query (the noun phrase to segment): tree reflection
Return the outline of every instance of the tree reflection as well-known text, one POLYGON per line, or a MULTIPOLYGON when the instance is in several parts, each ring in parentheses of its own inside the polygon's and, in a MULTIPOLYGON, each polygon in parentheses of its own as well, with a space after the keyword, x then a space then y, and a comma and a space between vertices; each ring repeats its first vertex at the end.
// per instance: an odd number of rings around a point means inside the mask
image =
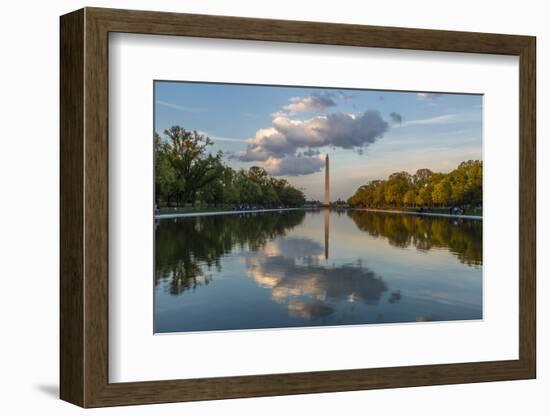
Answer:
POLYGON ((305 216, 305 211, 288 211, 283 215, 276 213, 218 215, 189 217, 170 220, 162 220, 157 223, 155 229, 155 260, 156 264, 155 279, 155 285, 162 280, 170 279, 169 292, 176 295, 188 290, 193 290, 202 285, 207 285, 211 280, 211 269, 221 270, 220 258, 234 248, 239 247, 253 252, 264 246, 266 242, 283 235, 289 230, 300 224, 305 216))
POLYGON ((155 281, 160 308, 157 312, 166 319, 161 331, 233 329, 385 322, 402 322, 459 319, 478 319, 481 313, 482 222, 430 217, 359 211, 297 210, 295 211, 213 215, 201 215, 176 219, 162 219, 156 225, 156 266, 155 281), (473 267, 461 266, 446 253, 452 252, 460 261, 473 267), (196 289, 210 284, 213 276, 216 280, 210 288, 191 293, 196 289), (429 255, 414 251, 437 251, 429 255), (364 246, 359 249, 351 246, 362 242, 364 246), (180 299, 166 294, 183 295, 180 299), (409 249, 406 253, 396 247, 409 249), (328 253, 329 241, 332 253, 328 253))
MULTIPOLYGON (((306 212, 299 210, 280 213, 242 214, 199 216, 159 221, 156 226, 156 262, 155 285, 166 280, 169 293, 177 295, 209 284, 215 271, 221 272, 223 256, 238 248, 242 249, 248 275, 260 286, 269 289, 273 300, 286 306, 290 314, 307 319, 316 319, 330 316, 335 311, 337 302, 360 302, 370 305, 377 305, 388 288, 383 279, 361 263, 327 267, 326 261, 329 241, 327 210, 322 212, 324 227, 319 233, 324 236, 324 245, 311 239, 286 236, 287 232, 303 222, 306 212)), ((482 264, 482 222, 463 220, 459 223, 454 219, 355 211, 341 211, 334 215, 348 215, 359 229, 373 236, 386 239, 392 246, 404 248, 414 247, 420 250, 444 248, 455 254, 462 263, 476 266, 482 264)), ((402 295, 398 290, 387 295, 387 303, 392 304, 400 302, 402 295)), ((319 215, 316 211, 309 215, 319 215)))
POLYGON ((446 248, 452 253, 456 255, 461 262, 471 266, 482 264, 482 222, 477 220, 469 220, 410 215, 399 215, 387 213, 351 210, 347 212, 360 230, 368 232, 372 236, 386 238, 389 243, 394 246, 404 248, 412 246, 420 250, 429 250, 433 248, 446 248))

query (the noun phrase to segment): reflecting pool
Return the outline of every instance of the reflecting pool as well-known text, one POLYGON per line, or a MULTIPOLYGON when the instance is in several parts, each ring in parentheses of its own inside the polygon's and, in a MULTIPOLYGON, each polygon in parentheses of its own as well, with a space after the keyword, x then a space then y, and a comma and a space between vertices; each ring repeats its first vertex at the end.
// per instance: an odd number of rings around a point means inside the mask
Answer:
POLYGON ((155 227, 155 333, 198 331, 297 327, 356 324, 395 323, 425 321, 473 320, 482 318, 482 221, 363 211, 321 209, 237 214, 203 215, 157 220, 155 227))

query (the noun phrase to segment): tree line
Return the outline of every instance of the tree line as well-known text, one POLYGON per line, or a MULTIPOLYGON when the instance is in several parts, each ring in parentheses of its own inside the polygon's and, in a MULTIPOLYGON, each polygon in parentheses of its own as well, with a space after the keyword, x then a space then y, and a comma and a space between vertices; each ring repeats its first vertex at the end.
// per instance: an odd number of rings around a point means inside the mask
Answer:
POLYGON ((348 204, 353 207, 377 208, 424 207, 471 206, 476 207, 482 205, 482 161, 476 160, 470 160, 461 163, 457 168, 448 173, 437 173, 427 169, 420 169, 413 175, 403 171, 391 174, 386 180, 374 180, 358 188, 354 195, 348 199, 348 204))
POLYGON ((273 207, 277 206, 292 207, 303 206, 306 200, 303 192, 293 186, 286 180, 273 177, 263 168, 254 166, 246 170, 236 170, 224 163, 222 151, 213 154, 208 151, 213 142, 209 137, 194 131, 187 130, 180 126, 174 126, 164 131, 164 137, 154 132, 155 170, 155 201, 158 206, 183 206, 187 204, 203 204, 217 206, 229 205, 234 207, 241 206, 254 206, 273 207))

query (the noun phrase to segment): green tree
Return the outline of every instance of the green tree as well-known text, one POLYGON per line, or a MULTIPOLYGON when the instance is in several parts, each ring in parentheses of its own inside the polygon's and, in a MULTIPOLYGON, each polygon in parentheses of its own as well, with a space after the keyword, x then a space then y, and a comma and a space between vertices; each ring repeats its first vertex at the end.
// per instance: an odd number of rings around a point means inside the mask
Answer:
POLYGON ((386 182, 384 181, 374 181, 372 182, 373 186, 373 206, 376 207, 380 207, 384 206, 385 202, 385 194, 386 182))
POLYGON ((155 190, 157 206, 159 204, 161 196, 164 196, 164 198, 168 203, 176 192, 177 188, 176 174, 172 166, 168 160, 163 157, 158 160, 155 166, 156 179, 155 182, 155 190))
POLYGON ((274 178, 262 167, 254 166, 247 170, 236 171, 223 163, 223 153, 211 154, 208 150, 212 143, 210 138, 195 131, 191 132, 179 126, 174 126, 164 132, 164 138, 154 132, 155 166, 155 196, 157 204, 163 202, 169 205, 174 201, 179 204, 200 202, 215 206, 244 204, 264 206, 301 206, 305 204, 305 197, 302 191, 292 186, 285 180, 274 178))
POLYGON ((223 201, 228 204, 236 205, 240 202, 240 198, 239 189, 237 181, 238 175, 231 167, 225 166, 223 170, 222 176, 223 190, 223 201))
POLYGON ((475 205, 481 204, 482 200, 482 171, 483 167, 481 161, 473 160, 469 160, 471 161, 464 162, 460 164, 458 169, 464 169, 466 172, 466 179, 464 187, 464 199, 469 203, 475 205))
POLYGON ((177 180, 176 173, 166 154, 163 150, 161 139, 159 135, 155 132, 154 137, 155 161, 154 159, 155 169, 155 201, 158 207, 161 197, 169 203, 177 188, 177 180))
POLYGON ((403 198, 403 204, 406 206, 410 207, 415 205, 416 203, 416 196, 417 198, 416 191, 413 189, 409 189, 405 194, 403 198))
POLYGON ((430 184, 432 176, 433 176, 433 172, 429 169, 423 168, 425 169, 418 169, 412 178, 413 183, 416 188, 420 188, 426 186, 426 184, 430 184))
POLYGON ((238 179, 239 199, 241 203, 248 204, 255 204, 261 202, 262 196, 262 191, 260 185, 248 178, 244 172, 241 172, 238 179))
POLYGON ((411 176, 406 172, 398 172, 390 175, 389 179, 385 185, 385 203, 395 206, 399 206, 402 204, 405 194, 408 190, 412 183, 411 176))
POLYGON ((178 198, 181 203, 185 203, 191 200, 193 202, 198 191, 211 183, 220 177, 223 171, 223 166, 221 162, 222 155, 221 151, 214 155, 207 153, 207 148, 213 144, 210 138, 195 131, 191 132, 179 126, 174 126, 164 131, 167 140, 163 145, 163 151, 171 164, 176 174, 176 193, 178 198))
POLYGON ((452 193, 452 189, 451 184, 447 177, 436 184, 432 193, 432 198, 434 203, 443 206, 448 204, 451 200, 452 193))
POLYGON ((431 206, 432 204, 432 195, 431 188, 430 188, 427 183, 425 186, 420 189, 419 190, 416 197, 415 202, 417 206, 431 206))
POLYGON ((249 179, 260 185, 264 185, 267 181, 269 176, 267 172, 264 168, 256 166, 251 166, 246 174, 246 175, 249 179))
POLYGON ((269 206, 276 206, 280 204, 280 200, 278 195, 275 189, 271 183, 269 182, 268 182, 262 187, 263 204, 269 206))

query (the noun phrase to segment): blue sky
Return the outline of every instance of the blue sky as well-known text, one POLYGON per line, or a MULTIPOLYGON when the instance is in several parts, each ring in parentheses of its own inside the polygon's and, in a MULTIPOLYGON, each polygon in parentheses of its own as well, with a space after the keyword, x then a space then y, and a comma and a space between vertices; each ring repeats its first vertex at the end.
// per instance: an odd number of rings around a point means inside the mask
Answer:
POLYGON ((272 174, 285 178, 294 185, 304 190, 308 198, 322 199, 324 175, 324 155, 329 154, 331 165, 331 197, 347 199, 361 185, 372 179, 384 179, 393 172, 405 170, 412 174, 418 169, 425 168, 446 173, 465 160, 482 158, 482 95, 338 89, 155 81, 155 130, 162 135, 163 130, 175 125, 205 133, 213 140, 212 152, 223 150, 225 162, 237 169, 256 165, 264 167, 272 174))

